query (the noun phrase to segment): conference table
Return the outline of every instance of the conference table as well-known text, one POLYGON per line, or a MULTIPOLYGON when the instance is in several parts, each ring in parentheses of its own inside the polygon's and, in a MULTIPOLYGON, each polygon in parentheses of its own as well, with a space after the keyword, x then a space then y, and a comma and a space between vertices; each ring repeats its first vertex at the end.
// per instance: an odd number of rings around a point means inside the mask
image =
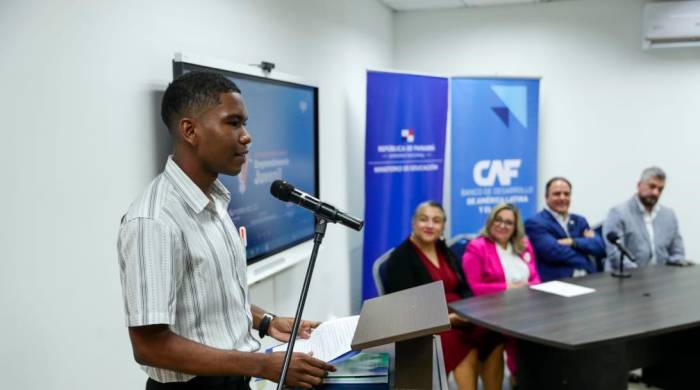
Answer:
POLYGON ((666 389, 700 388, 700 376, 695 374, 700 368, 700 358, 696 350, 700 348, 700 265, 689 267, 655 266, 630 271, 632 275, 629 279, 614 278, 608 273, 599 273, 561 281, 595 289, 593 293, 568 298, 524 287, 454 302, 449 305, 456 312, 478 325, 514 338, 517 345, 517 378, 520 389, 627 389, 628 372, 632 369, 643 368, 645 382, 666 389))

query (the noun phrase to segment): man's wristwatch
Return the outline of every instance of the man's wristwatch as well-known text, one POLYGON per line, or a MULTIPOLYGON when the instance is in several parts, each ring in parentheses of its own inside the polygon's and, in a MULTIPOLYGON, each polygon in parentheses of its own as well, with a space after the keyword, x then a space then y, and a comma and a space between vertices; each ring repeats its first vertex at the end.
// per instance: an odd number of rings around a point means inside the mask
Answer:
POLYGON ((276 316, 273 314, 269 313, 265 313, 262 318, 261 320, 258 328, 259 332, 259 336, 260 338, 264 338, 268 333, 269 327, 272 321, 276 316))

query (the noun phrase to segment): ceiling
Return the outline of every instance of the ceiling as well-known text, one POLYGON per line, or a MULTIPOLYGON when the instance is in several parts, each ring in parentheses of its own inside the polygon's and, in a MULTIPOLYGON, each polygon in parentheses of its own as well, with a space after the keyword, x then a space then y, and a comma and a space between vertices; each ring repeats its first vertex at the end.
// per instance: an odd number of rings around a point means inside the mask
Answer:
POLYGON ((548 2, 554 0, 379 0, 379 1, 395 11, 407 11, 418 10, 439 9, 458 8, 477 7, 501 5, 511 4, 532 3, 548 2))

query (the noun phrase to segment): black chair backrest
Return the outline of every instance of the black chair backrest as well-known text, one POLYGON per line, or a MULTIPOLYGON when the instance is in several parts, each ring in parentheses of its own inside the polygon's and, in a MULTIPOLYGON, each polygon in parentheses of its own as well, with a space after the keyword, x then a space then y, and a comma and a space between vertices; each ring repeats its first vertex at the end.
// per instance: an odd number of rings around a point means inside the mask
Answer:
POLYGON ((395 248, 391 248, 374 261, 373 265, 372 270, 373 277, 376 289, 379 295, 384 295, 385 293, 386 268, 387 261, 395 248))
MULTIPOLYGON (((598 272, 603 272, 605 267, 605 255, 601 258, 600 258, 593 256, 589 256, 594 259, 597 271, 598 272)), ((599 236, 604 242, 603 233, 603 223, 601 222, 593 227, 593 230, 597 236, 599 236)), ((605 246, 605 241, 604 243, 605 246)))
POLYGON ((447 240, 446 243, 449 249, 456 255, 458 259, 461 259, 468 243, 477 236, 473 234, 463 233, 454 236, 447 240))

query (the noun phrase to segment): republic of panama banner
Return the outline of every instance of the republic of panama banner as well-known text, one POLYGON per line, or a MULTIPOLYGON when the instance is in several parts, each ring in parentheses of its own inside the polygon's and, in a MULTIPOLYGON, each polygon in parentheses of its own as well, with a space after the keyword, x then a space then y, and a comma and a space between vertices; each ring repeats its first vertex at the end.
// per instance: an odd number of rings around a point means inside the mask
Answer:
POLYGON ((367 78, 366 139, 365 158, 365 218, 363 260, 363 300, 377 296, 372 274, 372 265, 377 258, 406 239, 411 231, 411 218, 415 207, 421 202, 428 200, 443 201, 443 173, 448 97, 448 78, 383 72, 368 71, 367 78))
POLYGON ((537 194, 539 79, 452 78, 451 86, 451 234, 476 233, 482 228, 489 212, 497 203, 505 202, 518 205, 525 219, 537 212, 537 194))

